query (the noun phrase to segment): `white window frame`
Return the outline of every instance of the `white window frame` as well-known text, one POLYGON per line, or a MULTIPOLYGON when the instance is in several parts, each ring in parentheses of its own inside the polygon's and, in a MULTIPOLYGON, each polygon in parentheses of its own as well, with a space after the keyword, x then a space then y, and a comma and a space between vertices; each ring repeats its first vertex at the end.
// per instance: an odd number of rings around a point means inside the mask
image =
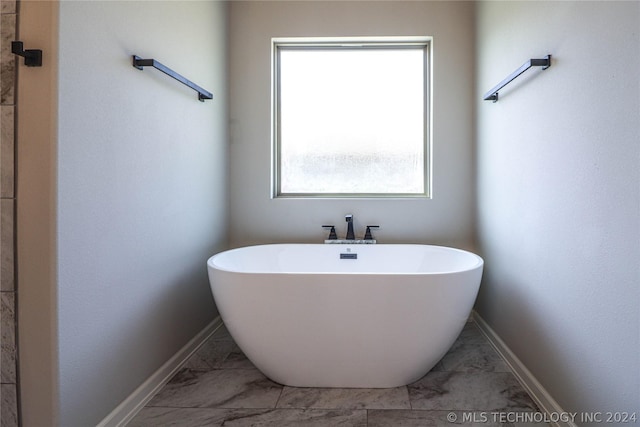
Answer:
POLYGON ((352 37, 328 38, 322 37, 306 38, 272 38, 272 84, 271 88, 272 102, 272 159, 271 178, 272 198, 350 198, 354 199, 373 198, 391 199, 396 198, 431 198, 432 190, 432 63, 432 37, 352 37), (420 47, 425 50, 424 59, 424 116, 423 125, 424 145, 423 149, 424 157, 423 177, 424 181, 424 192, 420 193, 282 193, 280 187, 280 148, 279 86, 280 77, 279 66, 279 52, 281 48, 293 48, 324 48, 328 47, 337 48, 382 47, 413 48, 420 47))

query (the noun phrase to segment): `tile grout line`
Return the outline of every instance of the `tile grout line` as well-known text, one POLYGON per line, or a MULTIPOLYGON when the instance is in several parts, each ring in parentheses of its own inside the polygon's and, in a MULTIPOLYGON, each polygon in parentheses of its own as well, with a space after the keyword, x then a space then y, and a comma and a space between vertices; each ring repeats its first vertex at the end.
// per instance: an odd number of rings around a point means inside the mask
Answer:
POLYGON ((279 394, 278 399, 277 398, 276 402, 274 406, 274 409, 277 409, 281 398, 284 391, 285 385, 282 385, 282 387, 279 394))

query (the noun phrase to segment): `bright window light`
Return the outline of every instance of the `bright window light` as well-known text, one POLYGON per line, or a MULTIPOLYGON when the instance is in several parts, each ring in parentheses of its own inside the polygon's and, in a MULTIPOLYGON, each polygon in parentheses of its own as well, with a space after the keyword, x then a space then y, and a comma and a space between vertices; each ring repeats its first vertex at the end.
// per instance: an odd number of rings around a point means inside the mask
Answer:
POLYGON ((275 196, 357 197, 412 196, 428 196, 428 118, 428 61, 428 43, 400 41, 349 43, 280 43, 274 40, 275 196))

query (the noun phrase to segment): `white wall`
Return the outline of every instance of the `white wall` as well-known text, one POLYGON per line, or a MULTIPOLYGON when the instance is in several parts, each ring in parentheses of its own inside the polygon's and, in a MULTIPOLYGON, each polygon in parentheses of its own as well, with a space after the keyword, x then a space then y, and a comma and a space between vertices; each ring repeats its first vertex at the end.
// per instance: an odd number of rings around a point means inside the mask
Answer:
POLYGON ((381 242, 424 242, 465 247, 472 246, 474 206, 473 134, 474 6, 469 2, 313 2, 243 2, 230 3, 230 116, 231 148, 230 165, 231 193, 230 225, 232 246, 271 242, 321 242, 328 233, 320 228, 321 224, 337 224, 340 236, 346 231, 344 214, 354 213, 357 234, 363 234, 365 224, 379 224, 382 228, 375 234, 381 242), (434 99, 433 148, 433 200, 299 200, 270 198, 271 134, 270 49, 271 37, 318 36, 393 36, 398 35, 433 36, 433 95, 434 99))
MULTIPOLYGON (((56 377, 51 394, 58 396, 59 424, 65 426, 94 426, 216 316, 206 272, 206 257, 226 247, 227 197, 226 4, 218 2, 70 1, 60 3, 58 25, 57 114, 57 150, 54 156, 55 194, 54 281, 58 297, 53 299, 58 320, 53 344, 58 354, 49 361, 56 377), (197 93, 150 67, 141 72, 131 66, 131 54, 157 59, 213 93, 213 101, 198 102, 197 93)), ((45 415, 33 415, 32 409, 39 411, 39 402, 23 405, 26 425, 49 425, 45 415)), ((21 301, 23 310, 32 310, 34 301, 21 301)), ((26 383, 24 393, 30 393, 36 385, 26 383)), ((28 352, 35 347, 27 343, 21 350, 28 352)), ((23 329, 20 336, 28 336, 32 331, 23 329)), ((22 159, 27 169, 31 166, 28 159, 22 159)), ((27 19, 20 26, 29 27, 27 19)))
POLYGON ((566 411, 637 411, 640 407, 639 336, 640 224, 640 2, 535 2, 483 2, 478 4, 477 35, 478 213, 479 242, 487 266, 476 309, 566 411), (481 101, 481 95, 529 58, 540 57, 553 54, 552 68, 530 70, 501 92, 499 103, 481 101))

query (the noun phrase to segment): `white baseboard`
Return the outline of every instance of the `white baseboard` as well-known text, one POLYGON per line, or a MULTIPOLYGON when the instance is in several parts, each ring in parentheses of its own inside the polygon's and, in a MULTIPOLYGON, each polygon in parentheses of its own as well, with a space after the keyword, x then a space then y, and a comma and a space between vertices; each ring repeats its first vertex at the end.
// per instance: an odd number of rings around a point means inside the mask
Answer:
POLYGON ((163 365, 155 372, 105 418, 96 427, 123 427, 134 418, 134 417, 159 390, 168 382, 195 351, 223 324, 219 315, 163 365))
MULTIPOLYGON (((500 338, 496 333, 477 312, 473 311, 471 316, 481 331, 486 337, 495 349, 510 367, 516 377, 538 406, 542 412, 549 414, 549 419, 556 419, 557 415, 565 412, 534 376, 500 338), (556 415, 556 417, 551 416, 551 414, 556 415)), ((556 426, 578 427, 574 422, 563 422, 551 423, 556 426)))

